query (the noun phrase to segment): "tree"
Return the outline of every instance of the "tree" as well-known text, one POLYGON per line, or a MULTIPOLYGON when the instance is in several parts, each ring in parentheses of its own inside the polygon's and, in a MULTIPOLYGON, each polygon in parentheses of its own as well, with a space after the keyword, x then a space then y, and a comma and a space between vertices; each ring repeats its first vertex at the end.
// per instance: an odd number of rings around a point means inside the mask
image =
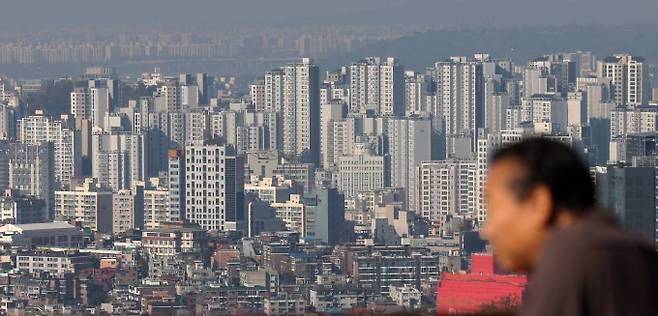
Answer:
POLYGON ((521 303, 519 298, 512 295, 508 295, 486 304, 482 304, 479 315, 514 315, 521 303))
POLYGON ((70 95, 74 87, 73 81, 69 80, 59 80, 43 86, 40 92, 33 94, 29 94, 25 95, 24 100, 28 107, 28 113, 33 113, 37 109, 42 109, 47 113, 54 117, 58 117, 62 114, 69 113, 70 107, 70 95))

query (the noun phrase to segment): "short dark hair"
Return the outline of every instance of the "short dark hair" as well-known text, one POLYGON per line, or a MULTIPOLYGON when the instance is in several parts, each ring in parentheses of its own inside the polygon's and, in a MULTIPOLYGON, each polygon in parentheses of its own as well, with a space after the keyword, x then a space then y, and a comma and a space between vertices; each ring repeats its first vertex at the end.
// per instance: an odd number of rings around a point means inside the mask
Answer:
POLYGON ((588 169, 578 154, 570 147, 560 142, 543 137, 533 137, 501 148, 494 153, 490 161, 492 165, 500 160, 513 159, 518 161, 523 169, 515 183, 509 185, 519 199, 524 199, 536 185, 545 185, 551 192, 555 208, 569 211, 575 213, 584 213, 590 211, 595 205, 595 189, 588 169))

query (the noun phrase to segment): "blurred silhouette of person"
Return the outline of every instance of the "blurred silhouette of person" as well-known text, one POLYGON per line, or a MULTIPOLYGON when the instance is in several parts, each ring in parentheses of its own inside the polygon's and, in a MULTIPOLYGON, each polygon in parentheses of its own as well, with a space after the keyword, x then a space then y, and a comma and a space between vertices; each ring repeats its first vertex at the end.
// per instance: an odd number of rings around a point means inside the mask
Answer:
POLYGON ((576 153, 566 145, 544 138, 531 138, 503 148, 492 155, 485 192, 488 210, 486 223, 481 235, 491 243, 496 261, 501 268, 511 271, 528 273, 529 281, 519 315, 658 315, 658 262, 654 245, 647 240, 623 231, 610 213, 596 206, 594 185, 587 168, 576 153))

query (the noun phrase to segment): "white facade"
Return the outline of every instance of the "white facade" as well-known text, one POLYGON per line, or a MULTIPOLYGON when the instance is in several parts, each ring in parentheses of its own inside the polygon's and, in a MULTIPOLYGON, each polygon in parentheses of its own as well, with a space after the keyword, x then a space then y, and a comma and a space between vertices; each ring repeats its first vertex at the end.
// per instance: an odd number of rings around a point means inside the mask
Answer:
POLYGON ((275 69, 265 74, 264 87, 264 104, 263 108, 268 111, 275 111, 279 112, 283 108, 284 84, 284 79, 283 72, 279 69, 275 69))
POLYGON ((283 82, 282 127, 283 153, 286 155, 296 157, 306 155, 310 158, 315 159, 315 151, 319 151, 319 132, 317 126, 319 123, 320 109, 319 98, 319 71, 318 66, 313 64, 311 59, 304 58, 301 63, 289 64, 282 68, 283 74, 283 82))
POLYGON ((181 107, 181 92, 179 87, 175 84, 171 83, 167 83, 158 87, 157 91, 156 102, 160 104, 163 110, 170 112, 176 112, 180 111, 181 107))
POLYGON ((74 118, 79 119, 89 119, 91 116, 91 103, 88 97, 90 97, 86 88, 76 88, 71 92, 70 97, 70 112, 74 118))
POLYGON ((306 222, 305 206, 302 202, 302 197, 298 194, 291 194, 289 200, 284 202, 272 203, 269 205, 276 210, 276 216, 284 222, 287 229, 298 233, 304 237, 306 230, 305 226, 306 222))
POLYGON ((57 215, 65 219, 72 219, 93 230, 106 233, 112 233, 113 225, 112 212, 113 195, 110 190, 102 186, 93 179, 87 178, 82 185, 72 190, 62 191, 55 191, 54 206, 57 215))
POLYGON ((185 161, 182 151, 174 150, 168 150, 167 171, 167 181, 169 198, 168 199, 168 207, 169 211, 167 221, 173 222, 177 222, 184 218, 186 196, 185 195, 185 187, 186 183, 185 174, 185 161))
POLYGON ((388 116, 393 115, 404 115, 404 74, 403 67, 399 64, 395 58, 388 58, 384 60, 378 57, 370 57, 350 65, 350 112, 361 112, 367 109, 371 109, 380 115, 388 116))
POLYGON ((19 136, 19 140, 24 143, 37 144, 48 142, 52 143, 54 155, 53 164, 54 180, 64 187, 70 187, 72 179, 80 175, 81 157, 80 139, 74 130, 66 128, 63 122, 58 120, 54 120, 38 112, 37 114, 22 119, 19 123, 20 127, 19 136))
POLYGON ((480 107, 479 95, 481 92, 482 70, 479 62, 469 60, 464 57, 453 57, 448 61, 435 63, 434 68, 432 71, 434 80, 436 81, 436 104, 435 114, 443 117, 445 129, 445 133, 448 137, 452 135, 458 135, 464 133, 473 133, 476 127, 476 112, 480 107))
POLYGON ((236 230, 237 192, 239 179, 242 175, 236 175, 236 158, 227 147, 218 145, 188 145, 185 149, 185 215, 188 221, 195 223, 208 230, 227 231, 236 230))
POLYGON ((115 191, 126 189, 130 190, 135 183, 145 181, 149 158, 146 152, 147 148, 144 134, 139 134, 127 132, 96 132, 92 137, 92 176, 115 191))
POLYGON ((431 112, 431 102, 428 102, 429 91, 430 81, 424 74, 416 73, 412 71, 405 72, 405 115, 409 116, 412 115, 423 115, 431 112))
POLYGON ((536 124, 546 124, 550 126, 551 132, 566 132, 568 123, 568 108, 567 101, 561 98, 556 97, 551 94, 546 95, 533 95, 532 97, 522 99, 522 115, 524 121, 530 121, 536 124))
POLYGON ((48 219, 52 219, 51 205, 52 192, 54 185, 52 165, 52 148, 49 143, 33 144, 10 143, 8 153, 8 188, 17 190, 21 194, 35 196, 44 199, 48 213, 48 219))
POLYGON ((472 160, 444 160, 440 161, 425 161, 421 163, 418 169, 418 190, 420 210, 419 211, 421 216, 431 221, 441 225, 447 222, 449 216, 467 215, 470 217, 475 215, 477 191, 476 189, 477 173, 477 162, 472 160))
POLYGON ((91 118, 92 126, 96 127, 105 128, 105 116, 111 111, 110 104, 110 94, 108 88, 89 88, 89 95, 91 115, 89 117, 91 118))
POLYGON ((372 155, 365 150, 358 150, 353 156, 345 156, 337 158, 338 176, 338 190, 345 195, 346 198, 350 198, 361 192, 374 190, 384 188, 386 181, 386 174, 385 157, 372 155))
POLYGON ((158 188, 146 189, 144 191, 144 227, 148 229, 158 227, 163 223, 171 221, 170 216, 169 202, 170 192, 165 188, 156 187, 158 188))
POLYGON ((277 177, 270 177, 262 178, 252 175, 250 183, 246 183, 244 189, 245 193, 250 192, 256 194, 260 200, 269 203, 279 203, 287 201, 289 199, 291 190, 293 186, 293 181, 277 177))
POLYGON ((253 104, 256 111, 265 111, 266 98, 265 97, 265 83, 264 79, 262 79, 249 85, 249 89, 251 102, 253 104))
POLYGON ((639 107, 630 109, 619 107, 610 112, 610 138, 612 139, 616 137, 637 133, 652 132, 656 132, 656 121, 657 111, 655 108, 645 107, 639 107))
POLYGON ((597 72, 599 78, 611 78, 611 84, 613 102, 618 105, 639 106, 649 102, 648 79, 644 67, 644 59, 626 54, 619 54, 614 56, 605 58, 597 63, 597 72))
POLYGON ((348 117, 342 120, 329 123, 328 138, 331 138, 330 143, 332 150, 327 152, 325 168, 335 165, 339 157, 346 156, 351 156, 353 153, 354 144, 357 132, 356 131, 356 118, 352 117, 348 117))
POLYGON ((132 192, 129 190, 120 190, 113 194, 112 210, 113 214, 112 221, 113 219, 112 233, 116 234, 125 232, 131 229, 135 228, 135 199, 132 192))
POLYGON ((326 168, 333 165, 334 159, 333 150, 334 152, 334 122, 342 119, 345 106, 342 101, 330 101, 321 105, 320 126, 320 161, 322 166, 326 168))

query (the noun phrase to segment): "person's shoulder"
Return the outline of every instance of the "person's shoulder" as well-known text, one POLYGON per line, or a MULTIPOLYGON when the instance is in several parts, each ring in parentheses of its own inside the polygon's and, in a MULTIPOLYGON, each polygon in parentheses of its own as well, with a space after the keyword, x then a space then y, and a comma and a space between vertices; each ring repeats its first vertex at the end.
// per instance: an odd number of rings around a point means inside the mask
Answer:
POLYGON ((633 254, 641 254, 649 256, 656 256, 656 252, 654 247, 650 241, 636 234, 625 231, 617 224, 611 214, 602 211, 588 215, 582 219, 578 223, 567 228, 556 229, 549 239, 549 243, 550 251, 554 251, 558 252, 563 256, 571 254, 580 258, 606 256, 613 256, 633 254))
MULTIPOLYGON (((634 310, 653 307, 658 281, 658 261, 655 250, 648 241, 624 231, 607 217, 594 214, 596 216, 579 219, 579 222, 567 227, 555 229, 550 233, 541 256, 530 279, 527 305, 525 315, 534 315, 553 308, 554 315, 565 314, 566 308, 581 310, 586 306, 586 310, 599 311, 608 309, 617 310, 615 306, 623 306, 623 310, 634 310), (630 304, 626 296, 628 288, 643 292, 642 296, 635 295, 630 304)), ((609 313, 596 312, 592 315, 608 315, 609 313)), ((635 315, 648 315, 653 313, 629 313, 635 315)))

